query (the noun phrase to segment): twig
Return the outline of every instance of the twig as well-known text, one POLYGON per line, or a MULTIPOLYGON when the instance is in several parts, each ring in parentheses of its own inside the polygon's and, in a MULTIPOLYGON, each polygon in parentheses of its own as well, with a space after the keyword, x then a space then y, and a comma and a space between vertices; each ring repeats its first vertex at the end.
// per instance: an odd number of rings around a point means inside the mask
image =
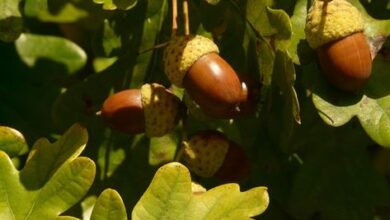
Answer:
POLYGON ((177 4, 177 0, 172 0, 172 32, 172 36, 175 36, 177 33, 178 28, 177 19, 178 11, 177 4))
POLYGON ((186 141, 182 141, 179 149, 176 154, 175 158, 174 159, 175 162, 180 162, 182 156, 185 148, 189 145, 188 144, 186 141))
POLYGON ((155 49, 162 48, 168 45, 169 42, 165 42, 154 46, 151 48, 146 49, 141 51, 139 51, 137 55, 140 55, 151 51, 155 49))
POLYGON ((174 161, 179 162, 183 154, 184 150, 188 145, 188 136, 187 131, 188 127, 187 122, 187 117, 188 116, 184 115, 181 121, 182 128, 181 129, 181 142, 180 147, 176 154, 174 161))
POLYGON ((186 36, 190 35, 189 20, 188 6, 188 2, 187 0, 183 0, 183 11, 184 23, 185 33, 184 31, 185 36, 186 36))

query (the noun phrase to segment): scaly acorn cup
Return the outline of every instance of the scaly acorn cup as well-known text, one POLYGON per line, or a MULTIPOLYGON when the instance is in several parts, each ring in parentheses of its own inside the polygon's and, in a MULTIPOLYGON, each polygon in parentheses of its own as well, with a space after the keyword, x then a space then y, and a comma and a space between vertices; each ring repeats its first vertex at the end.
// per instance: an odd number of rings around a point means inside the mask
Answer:
POLYGON ((180 99, 173 94, 163 86, 155 83, 150 84, 145 84, 139 89, 129 89, 114 94, 107 98, 103 104, 101 112, 103 117, 112 129, 125 133, 136 134, 145 132, 148 137, 159 137, 164 135, 172 130, 176 124, 180 103, 180 99))
POLYGON ((208 178, 214 176, 220 179, 228 181, 237 181, 247 176, 249 172, 249 162, 243 150, 235 143, 227 139, 222 133, 215 131, 202 131, 192 136, 184 148, 183 158, 190 170, 199 176, 208 178))
POLYGON ((167 76, 173 84, 180 87, 184 87, 190 96, 201 108, 205 113, 213 117, 220 118, 231 118, 233 113, 238 110, 238 106, 244 99, 243 93, 240 81, 236 73, 228 63, 218 55, 218 47, 208 38, 199 35, 195 36, 182 36, 171 39, 164 52, 164 65, 167 76))
POLYGON ((341 90, 345 91, 354 92, 360 90, 368 79, 371 73, 372 63, 370 48, 363 32, 364 28, 363 18, 358 10, 346 0, 314 0, 312 5, 308 13, 305 31, 307 40, 310 46, 317 51, 319 57, 320 65, 330 83, 341 90))

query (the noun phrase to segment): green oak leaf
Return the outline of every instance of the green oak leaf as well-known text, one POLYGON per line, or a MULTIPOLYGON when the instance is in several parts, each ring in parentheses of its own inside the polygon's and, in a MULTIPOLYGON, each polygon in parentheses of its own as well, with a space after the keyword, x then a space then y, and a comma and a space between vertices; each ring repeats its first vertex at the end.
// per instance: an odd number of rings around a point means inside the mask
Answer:
POLYGON ((328 124, 335 127, 344 125, 354 117, 358 118, 362 126, 366 132, 374 141, 383 146, 390 147, 390 91, 388 86, 390 82, 390 78, 386 71, 390 68, 388 61, 380 56, 377 56, 374 63, 372 76, 361 95, 357 95, 341 94, 332 87, 327 84, 325 79, 318 68, 315 64, 307 65, 304 69, 304 73, 307 78, 309 86, 313 91, 312 99, 322 119, 328 124))
POLYGON ((121 197, 118 192, 112 189, 105 189, 98 198, 93 209, 90 220, 95 220, 127 220, 127 216, 126 209, 123 202, 121 197))
POLYGON ((267 7, 271 7, 273 3, 273 0, 249 0, 247 1, 246 12, 248 21, 252 24, 253 27, 263 36, 270 36, 274 34, 274 30, 270 21, 269 18, 267 11, 267 7))
POLYGON ((295 70, 294 65, 291 59, 288 55, 286 51, 276 51, 273 78, 273 83, 274 87, 272 91, 272 97, 270 98, 271 106, 269 117, 268 117, 271 128, 275 131, 277 135, 274 139, 280 142, 281 146, 286 147, 290 144, 290 140, 295 124, 301 124, 300 105, 297 94, 294 87, 295 77, 295 70))
POLYGON ((58 37, 30 34, 22 34, 16 42, 16 47, 19 54, 21 58, 28 66, 32 67, 41 59, 47 59, 61 64, 66 67, 66 72, 70 74, 74 73, 82 68, 86 64, 87 56, 83 49, 74 43, 66 39, 58 37))
POLYGON ((7 41, 5 42, 10 42, 16 40, 20 35, 22 31, 23 27, 23 21, 21 13, 19 9, 20 0, 2 0, 0 3, 0 40, 7 41))
POLYGON ((136 6, 137 2, 137 0, 93 0, 94 2, 98 4, 102 4, 104 6, 102 6, 104 10, 114 10, 118 9, 125 10, 129 10, 136 6))
MULTIPOLYGON (((25 167, 20 171, 16 170, 7 154, 0 150, 0 191, 0 219, 56 219, 62 213, 77 203, 86 193, 93 182, 95 174, 95 165, 93 161, 88 158, 82 157, 78 157, 85 146, 87 141, 87 131, 82 127, 78 125, 74 125, 58 140, 54 143, 50 143, 47 139, 41 139, 36 142, 29 154, 25 167)), ((76 218, 63 216, 58 219, 74 219, 76 218)))
POLYGON ((295 6, 294 10, 293 15, 291 18, 292 32, 291 41, 288 50, 289 54, 292 58, 294 63, 296 64, 300 64, 300 56, 298 56, 299 49, 301 41, 302 41, 306 38, 304 30, 306 24, 307 8, 307 0, 298 0, 295 6))
POLYGON ((1 150, 7 153, 11 158, 26 153, 28 150, 28 146, 24 137, 18 130, 8 127, 4 126, 0 126, 0 150, 1 150))
POLYGON ((154 137, 150 138, 149 160, 149 164, 152 165, 159 165, 159 164, 173 161, 177 147, 179 142, 179 138, 177 132, 175 131, 161 137, 154 137))
POLYGON ((24 10, 26 17, 35 17, 42 21, 47 22, 53 22, 64 23, 75 22, 79 20, 88 16, 88 12, 82 9, 77 7, 73 4, 68 1, 66 2, 62 1, 60 2, 52 0, 25 0, 24 10), (57 8, 60 7, 58 11, 54 12, 50 10, 49 3, 55 4, 57 8))
POLYGON ((150 185, 133 210, 132 215, 132 220, 147 219, 151 220, 156 219, 191 219, 195 220, 200 219, 216 220, 223 219, 249 219, 264 212, 268 205, 269 201, 268 195, 266 187, 257 187, 241 193, 237 184, 227 184, 216 187, 201 194, 192 194, 190 173, 188 169, 180 163, 173 162, 161 167, 156 173, 150 185))
MULTIPOLYGON (((272 26, 271 32, 271 42, 276 50, 274 58, 273 63, 272 83, 278 86, 281 93, 285 99, 284 103, 288 103, 284 109, 287 111, 282 115, 288 115, 287 117, 291 119, 292 117, 299 125, 300 121, 300 110, 299 103, 296 92, 294 87, 295 79, 295 68, 291 58, 287 50, 291 42, 292 34, 292 26, 291 21, 287 13, 282 10, 275 10, 267 7, 267 13, 269 21, 272 26)), ((291 120, 282 120, 285 122, 291 120)))
POLYGON ((285 11, 278 9, 272 9, 268 7, 267 6, 266 10, 270 24, 272 29, 271 33, 274 38, 275 42, 275 47, 279 49, 280 50, 286 50, 288 47, 290 43, 292 34, 292 27, 290 19, 288 15, 285 11))

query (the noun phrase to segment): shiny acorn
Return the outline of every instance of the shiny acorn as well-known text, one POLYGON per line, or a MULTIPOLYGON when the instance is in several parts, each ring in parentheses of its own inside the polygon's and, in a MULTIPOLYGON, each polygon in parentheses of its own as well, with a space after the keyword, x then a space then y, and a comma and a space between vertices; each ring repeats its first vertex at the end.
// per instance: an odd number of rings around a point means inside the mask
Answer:
POLYGON ((371 51, 364 33, 364 24, 362 16, 358 10, 346 0, 315 0, 309 10, 305 30, 307 40, 310 46, 317 51, 321 68, 330 83, 341 90, 349 92, 356 92, 362 88, 371 75, 372 63, 371 51))
POLYGON ((244 101, 244 96, 240 81, 237 75, 231 66, 223 59, 218 54, 219 51, 217 45, 206 37, 198 36, 190 36, 176 37, 171 40, 164 52, 164 62, 165 72, 172 83, 177 86, 185 88, 189 95, 200 107, 207 115, 217 118, 231 118, 232 112, 237 111, 240 103, 244 101))
POLYGON ((148 137, 157 137, 162 136, 171 131, 176 124, 180 105, 180 99, 164 87, 155 83, 142 85, 141 89, 130 89, 118 92, 108 97, 104 102, 101 111, 101 115, 112 129, 125 133, 132 134, 137 134, 145 132, 148 137))
POLYGON ((207 130, 194 134, 185 145, 183 155, 183 159, 186 163, 191 171, 198 175, 198 176, 207 178, 213 176, 226 181, 238 181, 248 176, 250 167, 249 162, 242 148, 236 143, 227 139, 223 133, 211 130, 207 130))
MULTIPOLYGON (((241 81, 242 89, 242 99, 243 101, 239 104, 238 109, 234 109, 231 111, 226 113, 227 118, 240 118, 249 116, 255 113, 257 107, 257 103, 260 91, 260 87, 261 87, 260 83, 256 81, 250 77, 246 75, 238 75, 241 81)), ((189 95, 186 91, 183 96, 183 101, 187 108, 189 113, 195 118, 202 121, 206 121, 211 119, 189 95)))

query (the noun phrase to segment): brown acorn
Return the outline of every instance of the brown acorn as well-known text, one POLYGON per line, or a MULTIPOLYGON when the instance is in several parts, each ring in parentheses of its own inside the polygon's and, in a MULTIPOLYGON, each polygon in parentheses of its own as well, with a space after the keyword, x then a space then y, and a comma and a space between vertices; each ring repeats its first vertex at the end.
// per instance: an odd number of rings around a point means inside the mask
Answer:
POLYGON ((355 92, 361 89, 369 78, 371 73, 372 63, 371 51, 364 33, 364 23, 359 11, 346 0, 314 0, 307 17, 307 21, 305 30, 307 39, 310 46, 317 51, 321 68, 330 83, 342 91, 355 92))
POLYGON ((196 134, 191 137, 185 146, 183 155, 183 159, 187 164, 190 170, 199 176, 204 177, 210 177, 214 176, 220 179, 228 181, 235 181, 245 178, 249 173, 249 162, 242 148, 237 144, 227 139, 224 134, 217 131, 207 130, 209 131, 203 131, 196 134))
POLYGON ((244 99, 241 83, 236 73, 228 63, 218 55, 219 49, 212 41, 207 38, 198 35, 194 36, 177 37, 171 40, 164 52, 164 59, 165 71, 171 82, 177 86, 185 88, 189 95, 200 107, 205 113, 213 117, 220 118, 230 118, 232 112, 237 111, 239 105, 244 99))
POLYGON ((328 79, 333 85, 342 90, 349 91, 355 91, 362 88, 371 75, 372 62, 370 49, 364 34, 362 32, 358 32, 339 40, 325 44, 325 45, 317 49, 317 52, 322 70, 325 72, 328 79))
POLYGON ((171 131, 176 124, 180 103, 180 99, 164 87, 158 84, 154 83, 152 84, 146 84, 141 87, 141 89, 129 89, 114 94, 106 99, 102 106, 101 115, 113 129, 124 133, 137 134, 145 132, 148 137, 157 137, 162 136, 171 131))
MULTIPOLYGON (((258 98, 260 91, 261 86, 260 83, 254 80, 246 75, 239 75, 241 80, 242 90, 242 95, 243 101, 238 105, 239 109, 235 109, 225 114, 229 118, 240 118, 249 116, 254 114, 256 110, 258 98)), ((200 107, 194 100, 190 98, 187 92, 185 92, 183 97, 183 101, 187 107, 190 114, 195 118, 202 121, 207 121, 211 119, 200 107)))
POLYGON ((134 134, 143 133, 145 130, 145 124, 144 113, 141 98, 141 91, 138 89, 130 89, 121 91, 110 96, 104 101, 101 111, 103 117, 112 129, 125 133, 134 134))

